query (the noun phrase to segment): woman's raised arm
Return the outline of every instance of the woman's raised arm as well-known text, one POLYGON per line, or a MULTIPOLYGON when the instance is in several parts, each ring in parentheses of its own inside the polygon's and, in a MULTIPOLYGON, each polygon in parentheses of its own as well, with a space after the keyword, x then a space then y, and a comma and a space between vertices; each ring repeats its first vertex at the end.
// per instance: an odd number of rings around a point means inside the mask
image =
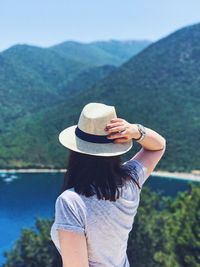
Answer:
MULTIPOLYGON (((142 147, 140 151, 134 155, 131 159, 134 159, 139 161, 143 164, 146 169, 147 174, 150 175, 160 160, 164 153, 166 148, 166 139, 155 131, 149 128, 145 127, 146 133, 145 137, 141 140, 136 142, 140 143, 142 147)), ((111 139, 115 139, 114 143, 123 143, 131 140, 132 139, 136 139, 140 137, 140 133, 136 124, 132 124, 123 119, 119 118, 114 118, 116 119, 112 119, 110 123, 106 125, 105 132, 106 130, 108 134, 107 138, 111 139)))

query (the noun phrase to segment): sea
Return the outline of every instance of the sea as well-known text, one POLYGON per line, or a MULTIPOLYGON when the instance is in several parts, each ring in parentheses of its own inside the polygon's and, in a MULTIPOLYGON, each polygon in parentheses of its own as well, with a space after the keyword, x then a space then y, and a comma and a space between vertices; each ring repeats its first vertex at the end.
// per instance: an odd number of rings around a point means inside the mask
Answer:
MULTIPOLYGON (((20 237, 20 233, 23 228, 33 228, 36 218, 53 218, 55 209, 55 201, 57 197, 61 192, 64 173, 15 173, 11 174, 5 173, 0 173, 0 266, 2 266, 5 261, 5 257, 3 255, 4 251, 9 251, 15 243, 16 240, 20 237)), ((144 186, 150 187, 153 191, 161 193, 167 196, 175 197, 180 192, 186 190, 191 182, 183 179, 179 179, 155 176, 151 175, 145 183, 144 186)))

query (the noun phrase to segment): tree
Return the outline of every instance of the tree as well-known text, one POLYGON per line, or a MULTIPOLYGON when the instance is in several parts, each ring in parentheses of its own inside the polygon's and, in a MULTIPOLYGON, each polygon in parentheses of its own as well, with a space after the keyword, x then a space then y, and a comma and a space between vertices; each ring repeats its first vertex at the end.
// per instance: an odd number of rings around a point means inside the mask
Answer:
POLYGON ((50 237, 50 228, 53 222, 52 220, 40 219, 38 218, 35 223, 36 231, 32 229, 23 229, 20 238, 10 252, 6 252, 5 255, 7 257, 7 261, 3 267, 40 267, 61 267, 62 263, 61 258, 54 245, 50 237))

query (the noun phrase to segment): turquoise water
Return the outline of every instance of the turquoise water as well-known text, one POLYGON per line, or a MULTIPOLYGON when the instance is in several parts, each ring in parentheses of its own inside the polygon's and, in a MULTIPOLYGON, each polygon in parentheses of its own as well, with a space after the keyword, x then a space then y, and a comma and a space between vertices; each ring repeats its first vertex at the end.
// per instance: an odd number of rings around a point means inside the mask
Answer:
MULTIPOLYGON (((20 234, 20 230, 24 227, 29 227, 33 226, 36 217, 53 218, 55 201, 60 192, 63 179, 63 173, 58 173, 54 174, 50 173, 34 174, 7 174, 9 175, 0 174, 0 241, 0 267, 4 261, 3 252, 13 246, 20 234)), ((166 195, 174 197, 178 192, 186 190, 188 187, 188 182, 184 180, 150 176, 144 185, 149 187, 156 192, 162 192, 166 195)))

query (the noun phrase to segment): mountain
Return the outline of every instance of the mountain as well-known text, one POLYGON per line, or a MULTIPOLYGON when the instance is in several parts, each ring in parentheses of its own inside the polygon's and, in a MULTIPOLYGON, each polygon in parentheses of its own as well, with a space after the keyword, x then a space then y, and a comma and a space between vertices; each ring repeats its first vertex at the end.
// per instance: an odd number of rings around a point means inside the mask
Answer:
POLYGON ((66 92, 65 93, 63 96, 67 97, 66 96, 66 93, 71 96, 78 92, 81 92, 89 90, 87 89, 93 86, 99 81, 107 76, 115 70, 116 70, 117 67, 110 65, 102 65, 104 66, 93 67, 81 72, 81 73, 76 76, 72 81, 68 83, 66 92))
MULTIPOLYGON (((195 169, 199 169, 199 163, 200 153, 197 145, 200 141, 200 48, 199 44, 200 36, 200 24, 196 24, 179 30, 152 44, 101 80, 87 90, 80 91, 68 97, 46 109, 36 113, 28 115, 16 121, 16 125, 10 131, 3 134, 0 138, 1 149, 4 151, 0 164, 10 166, 52 166, 63 167, 65 163, 66 151, 58 142, 58 133, 64 128, 77 122, 81 110, 84 105, 89 102, 101 102, 111 105, 115 105, 117 111, 118 117, 122 117, 133 123, 139 122, 147 127, 151 128, 163 135, 167 141, 167 147, 166 152, 162 160, 158 163, 157 168, 164 170, 175 171, 191 171, 195 169)), ((130 157, 133 151, 124 156, 130 157)), ((136 143, 135 148, 139 148, 136 143)))
MULTIPOLYGON (((127 59, 138 51, 142 49, 149 42, 132 42, 131 46, 123 42, 121 43, 116 41, 116 45, 120 46, 119 58, 116 51, 103 53, 103 49, 97 48, 95 49, 95 45, 77 43, 75 42, 69 42, 48 48, 43 48, 27 45, 16 45, 0 53, 0 97, 1 101, 0 110, 0 131, 9 125, 14 123, 16 119, 30 113, 34 113, 59 101, 61 96, 65 93, 73 91, 72 86, 74 82, 78 85, 78 80, 81 75, 82 79, 86 71, 90 72, 94 67, 92 76, 86 80, 90 79, 90 85, 98 80, 97 77, 100 72, 101 67, 105 68, 99 77, 102 78, 102 74, 106 75, 107 67, 103 67, 105 65, 114 65, 118 64, 124 60, 120 59, 123 52, 127 59), (67 89, 69 84, 71 91, 67 89), (96 70, 97 74, 93 74, 96 70)), ((84 87, 83 79, 80 86, 84 87)), ((106 42, 101 42, 105 44, 106 42)))
POLYGON ((132 41, 134 40, 127 41, 123 41, 111 40, 109 41, 100 41, 88 43, 84 43, 69 41, 53 46, 48 49, 50 49, 57 52, 65 58, 69 60, 75 60, 82 63, 91 65, 95 63, 97 66, 102 65, 107 65, 105 64, 111 65, 118 66, 125 62, 131 57, 135 55, 145 48, 150 44, 150 41, 145 40, 143 41, 132 41))
POLYGON ((1 129, 5 127, 9 122, 13 123, 16 118, 20 117, 29 112, 34 112, 55 102, 55 98, 57 98, 59 92, 66 84, 69 81, 84 68, 78 63, 74 61, 68 61, 64 59, 56 53, 47 49, 23 45, 17 45, 0 53, 0 94, 1 104, 0 109, 1 117, 0 121, 1 129))

